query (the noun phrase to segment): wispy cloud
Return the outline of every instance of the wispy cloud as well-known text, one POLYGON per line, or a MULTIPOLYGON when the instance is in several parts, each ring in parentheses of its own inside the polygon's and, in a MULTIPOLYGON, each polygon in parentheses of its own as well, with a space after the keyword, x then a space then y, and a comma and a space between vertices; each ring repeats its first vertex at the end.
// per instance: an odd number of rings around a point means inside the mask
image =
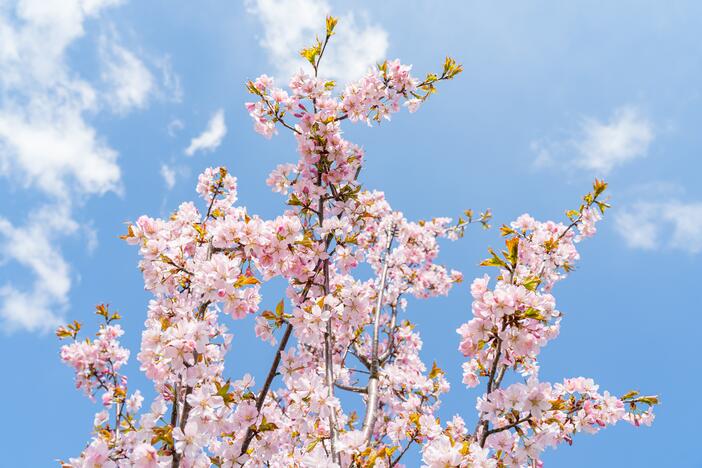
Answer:
POLYGON ((667 201, 638 202, 624 208, 615 214, 615 227, 617 231, 629 247, 648 250, 665 248, 681 250, 693 254, 702 253, 702 202, 683 202, 676 200, 667 201))
MULTIPOLYGON (((187 164, 178 164, 175 158, 169 162, 165 162, 161 164, 159 171, 164 184, 169 191, 174 188, 178 181, 188 178, 191 174, 191 170, 187 164)), ((164 194, 164 203, 166 198, 164 194)))
POLYGON ((182 101, 183 91, 179 75, 174 71, 170 56, 168 54, 155 59, 154 62, 155 67, 161 72, 161 84, 159 88, 159 95, 167 100, 178 103, 182 101))
MULTIPOLYGON (((278 78, 286 79, 302 67, 308 67, 298 53, 301 48, 311 45, 314 37, 323 34, 324 17, 332 12, 329 3, 325 0, 247 0, 248 11, 261 22, 263 29, 261 45, 267 51, 271 64, 276 68, 275 73, 278 78)), ((340 20, 332 43, 325 53, 322 75, 328 78, 346 81, 359 77, 371 66, 385 58, 388 45, 388 33, 379 26, 369 23, 364 14, 359 14, 364 20, 357 20, 357 15, 351 12, 340 16, 340 20)))
POLYGON ((119 44, 112 38, 103 35, 100 40, 100 53, 103 65, 102 78, 108 85, 108 91, 105 97, 111 107, 118 113, 123 114, 135 108, 144 108, 156 87, 155 80, 152 74, 139 57, 119 44))
POLYGON ((207 128, 198 136, 192 139, 189 146, 184 151, 186 155, 191 156, 200 151, 212 151, 220 145, 227 132, 224 113, 224 109, 218 109, 208 122, 207 128))
POLYGON ((625 106, 615 110, 608 121, 603 122, 591 117, 583 118, 576 133, 572 137, 561 140, 546 139, 532 142, 531 146, 537 157, 535 162, 536 166, 553 166, 580 169, 599 175, 606 175, 616 167, 646 155, 655 135, 653 125, 640 110, 633 106, 625 106))
POLYGON ((166 185, 169 190, 175 186, 176 180, 176 171, 167 164, 162 164, 160 169, 160 173, 166 185))

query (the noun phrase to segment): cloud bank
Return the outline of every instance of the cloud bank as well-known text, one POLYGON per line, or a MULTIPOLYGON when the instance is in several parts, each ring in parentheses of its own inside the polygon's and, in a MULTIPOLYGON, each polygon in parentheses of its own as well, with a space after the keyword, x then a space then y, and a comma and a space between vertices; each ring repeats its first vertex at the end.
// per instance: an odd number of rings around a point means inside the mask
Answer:
MULTIPOLYGON (((21 0, 17 2, 0 2, 0 176, 6 177, 12 189, 32 191, 28 199, 35 200, 13 213, 4 213, 0 218, 0 258, 4 265, 10 262, 22 267, 33 276, 33 284, 19 286, 14 282, 0 284, 0 328, 7 331, 22 330, 46 332, 58 324, 68 306, 71 286, 71 268, 58 247, 62 238, 83 233, 90 245, 96 245, 94 230, 79 229, 79 223, 73 219, 73 209, 88 197, 122 190, 118 153, 97 132, 89 119, 103 111, 119 114, 146 107, 158 87, 153 75, 139 57, 119 43, 115 34, 104 34, 97 39, 97 55, 102 72, 99 81, 92 83, 81 77, 67 59, 67 50, 84 36, 86 22, 98 20, 107 8, 121 4, 119 0, 21 0), (11 220, 18 216, 26 216, 23 220, 11 220)), ((157 66, 174 87, 177 79, 166 61, 157 66)))

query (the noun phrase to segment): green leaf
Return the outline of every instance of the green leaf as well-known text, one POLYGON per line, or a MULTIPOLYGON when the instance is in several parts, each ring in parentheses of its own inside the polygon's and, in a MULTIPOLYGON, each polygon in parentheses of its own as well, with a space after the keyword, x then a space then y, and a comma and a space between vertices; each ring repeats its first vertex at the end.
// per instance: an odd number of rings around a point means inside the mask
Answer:
POLYGON ((489 253, 493 256, 490 258, 485 260, 480 263, 480 266, 486 266, 505 267, 508 265, 507 264, 497 256, 497 255, 492 249, 488 249, 489 253))
POLYGON ((545 321, 545 319, 541 312, 536 309, 532 308, 528 308, 528 309, 524 311, 523 316, 526 318, 528 318, 541 321, 545 321))
POLYGON ((292 193, 290 198, 288 201, 288 205, 293 206, 302 206, 302 202, 299 199, 295 193, 292 193))
POLYGON ((608 185, 607 183, 602 180, 596 179, 595 180, 593 184, 593 191, 595 198, 605 191, 608 185))
POLYGON ((304 48, 300 51, 300 55, 308 61, 312 65, 316 67, 316 61, 321 52, 321 44, 318 39, 317 42, 313 47, 304 48))
POLYGON ((336 26, 338 22, 338 18, 333 17, 331 16, 327 16, 326 19, 326 33, 327 37, 331 37, 334 33, 334 29, 336 26))
POLYGON ((660 402, 659 398, 656 396, 645 396, 647 397, 642 397, 638 398, 638 401, 645 403, 651 406, 659 404, 660 402))
POLYGON ((454 59, 450 57, 446 57, 444 62, 443 69, 442 78, 451 79, 463 71, 462 65, 458 64, 454 59))
POLYGON ((313 441, 307 446, 306 451, 309 452, 310 452, 315 448, 319 441, 319 439, 316 439, 313 441))
POLYGON ((268 320, 274 320, 276 319, 276 315, 271 311, 270 310, 266 310, 261 313, 261 315, 262 317, 268 320))
POLYGON ((263 432, 270 431, 278 429, 278 427, 275 423, 269 422, 267 422, 265 416, 263 416, 261 424, 258 427, 258 432, 263 432))
POLYGON ((566 215, 571 221, 575 221, 578 217, 580 213, 578 210, 568 210, 567 212, 566 210, 566 215))
POLYGON ((503 224, 500 228, 500 232, 503 237, 505 237, 509 235, 516 233, 515 232, 512 228, 508 226, 503 224))
POLYGON ((223 397, 229 392, 230 386, 230 382, 231 381, 227 380, 224 385, 220 384, 219 382, 215 381, 215 385, 217 390, 217 395, 223 397))
POLYGON ((236 282, 234 284, 235 288, 241 288, 242 286, 251 285, 255 285, 260 283, 260 282, 255 276, 240 275, 236 282))
POLYGON ((535 291, 536 289, 539 285, 541 281, 542 280, 538 277, 534 276, 526 279, 522 284, 524 287, 531 291, 535 291))
POLYGON ((513 237, 514 238, 506 239, 505 243, 507 247, 506 257, 508 261, 513 265, 511 266, 516 266, 518 259, 518 254, 519 238, 513 237))
POLYGON ((436 361, 434 361, 432 367, 432 368, 429 374, 429 379, 433 379, 439 375, 445 373, 442 369, 437 366, 436 361))

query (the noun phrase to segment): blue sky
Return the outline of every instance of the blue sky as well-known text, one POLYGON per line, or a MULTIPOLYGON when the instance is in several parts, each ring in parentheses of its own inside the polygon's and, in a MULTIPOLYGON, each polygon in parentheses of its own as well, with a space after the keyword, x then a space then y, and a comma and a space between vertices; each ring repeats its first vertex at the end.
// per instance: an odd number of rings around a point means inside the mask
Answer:
MULTIPOLYGON (((579 268, 554 291, 565 316, 561 336, 542 352, 541 379, 550 381, 581 375, 594 378, 603 388, 621 394, 632 388, 662 395, 655 426, 638 430, 623 424, 545 455, 547 466, 702 466, 695 419, 690 416, 702 369, 697 357, 702 321, 696 285, 702 251, 701 131, 702 111, 702 5, 698 2, 591 1, 587 2, 353 2, 332 2, 327 0, 224 2, 33 1, 0 1, 0 195, 0 334, 3 383, 2 466, 42 466, 78 453, 88 438, 95 407, 73 389, 71 372, 60 364, 53 326, 72 318, 94 325, 93 305, 108 302, 125 316, 126 342, 134 352, 129 366, 130 388, 149 388, 135 361, 147 302, 134 249, 117 239, 127 221, 144 214, 165 216, 181 202, 194 199, 196 175, 207 166, 226 165, 239 178, 240 202, 266 218, 281 212, 283 200, 264 185, 265 177, 279 163, 297 159, 289 134, 267 141, 254 134, 243 104, 248 98, 242 83, 263 73, 282 77, 297 66, 292 58, 327 10, 341 17, 340 32, 331 46, 328 75, 343 81, 385 56, 412 63, 418 75, 437 69, 447 53, 465 65, 465 71, 412 116, 401 112, 379 128, 346 127, 348 138, 364 146, 368 159, 361 178, 366 187, 384 190, 392 205, 413 219, 456 215, 466 208, 492 208, 497 226, 527 211, 539 219, 560 219, 565 209, 573 208, 596 175, 609 180, 613 207, 594 238, 582 244, 579 268)), ((411 302, 407 315, 421 326, 425 361, 438 360, 453 385, 440 414, 445 420, 457 412, 473 419, 476 392, 462 387, 456 328, 471 315, 466 283, 444 298, 411 302)), ((254 338, 251 319, 230 324, 235 335, 229 368, 232 376, 264 374, 274 350, 254 338)), ((441 261, 471 278, 482 273, 477 266, 488 246, 499 244, 498 232, 470 230, 462 241, 444 244, 441 261)), ((282 296, 277 282, 266 287, 263 307, 272 307, 282 296)), ((408 466, 420 463, 415 453, 408 466)))

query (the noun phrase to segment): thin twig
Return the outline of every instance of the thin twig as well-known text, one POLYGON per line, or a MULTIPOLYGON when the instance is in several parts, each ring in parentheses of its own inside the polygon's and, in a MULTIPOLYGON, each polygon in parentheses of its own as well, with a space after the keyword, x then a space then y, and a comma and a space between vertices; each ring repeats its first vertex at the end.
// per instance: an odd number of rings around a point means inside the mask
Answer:
POLYGON ((410 439, 406 446, 404 448, 391 464, 390 466, 393 467, 398 464, 401 459, 405 454, 413 442, 413 439, 410 439))
POLYGON ((357 393, 366 394, 367 392, 367 388, 365 387, 359 387, 348 385, 342 384, 338 382, 337 381, 334 385, 338 388, 347 391, 357 393))
POLYGON ((514 422, 507 425, 492 429, 486 432, 485 439, 490 435, 498 433, 515 427, 530 420, 531 416, 531 412, 529 415, 514 422))

